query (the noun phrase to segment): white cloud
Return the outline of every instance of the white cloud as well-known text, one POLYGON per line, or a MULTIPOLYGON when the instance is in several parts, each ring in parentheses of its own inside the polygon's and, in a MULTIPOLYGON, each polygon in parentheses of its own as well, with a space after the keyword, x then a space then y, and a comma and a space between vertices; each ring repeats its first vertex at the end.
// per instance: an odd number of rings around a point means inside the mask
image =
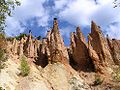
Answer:
POLYGON ((108 34, 110 38, 115 38, 120 39, 120 22, 114 25, 111 24, 111 26, 110 24, 106 30, 107 33, 105 34, 108 34))
MULTIPOLYGON (((119 28, 119 25, 114 26, 112 25, 111 27, 111 23, 117 22, 116 23, 120 22, 120 8, 113 8, 114 6, 113 1, 115 0, 97 0, 97 4, 95 1, 96 0, 73 0, 73 1, 66 4, 68 6, 64 7, 60 7, 62 8, 59 14, 59 16, 61 19, 66 21, 73 25, 79 26, 77 25, 84 26, 90 25, 91 21, 92 20, 93 20, 99 25, 103 28, 105 29, 106 33, 110 34, 111 38, 112 37, 115 37, 120 39, 118 36, 114 35, 112 36, 112 34, 116 34, 116 32, 120 34, 120 30, 116 28, 119 28), (109 27, 109 28, 106 27, 110 26, 109 27), (114 29, 116 30, 113 30, 114 29)), ((62 5, 64 5, 63 2, 62 5)))
POLYGON ((9 36, 13 35, 14 36, 18 35, 18 34, 23 32, 25 29, 24 27, 21 27, 20 22, 16 20, 13 18, 7 17, 6 23, 7 25, 6 30, 6 34, 9 36))
POLYGON ((69 25, 69 27, 61 28, 60 31, 61 35, 66 37, 67 38, 71 37, 70 36, 71 28, 69 25))
MULTIPOLYGON (((19 24, 22 23, 26 26, 27 24, 27 20, 29 20, 33 18, 37 18, 36 21, 37 19, 36 23, 37 22, 39 26, 46 27, 48 24, 49 17, 48 10, 46 10, 43 6, 43 5, 45 2, 45 0, 30 0, 32 1, 28 0, 21 0, 20 3, 21 1, 21 6, 17 7, 16 8, 13 13, 13 17, 11 17, 7 18, 6 23, 7 23, 7 27, 6 29, 7 35, 11 35, 11 33, 15 34, 19 34, 14 31, 18 31, 19 32, 24 31, 22 26, 19 24), (19 29, 18 27, 19 25, 19 29)), ((34 22, 30 22, 32 26, 33 23, 34 22)))
POLYGON ((97 6, 93 0, 75 0, 73 1, 69 3, 68 2, 67 8, 66 8, 62 11, 61 11, 59 15, 61 19, 62 18, 64 20, 66 20, 70 23, 76 25, 89 25, 90 21, 91 14, 97 9, 97 6))
MULTIPOLYGON (((61 20, 66 21, 71 24, 71 25, 84 27, 90 25, 92 19, 93 20, 97 23, 97 24, 101 26, 101 28, 104 28, 104 31, 112 37, 120 38, 118 35, 119 34, 120 36, 120 29, 116 29, 119 28, 120 28, 120 23, 119 25, 120 19, 120 8, 113 8, 114 6, 113 1, 115 0, 96 0, 97 2, 96 4, 95 0, 52 0, 52 2, 56 5, 48 6, 49 8, 46 9, 43 4, 47 2, 45 1, 51 1, 49 0, 21 0, 21 6, 15 9, 13 17, 7 18, 7 24, 8 26, 6 31, 9 36, 11 33, 16 34, 18 34, 18 32, 23 32, 24 30, 20 23, 22 22, 25 26, 27 23, 26 21, 31 19, 35 17, 37 22, 38 26, 47 27, 48 25, 48 21, 51 20, 52 17, 58 15, 58 16, 61 20), (110 24, 115 22, 119 24, 117 25, 111 25, 113 24, 110 24), (117 36, 116 34, 117 32, 117 36), (51 14, 53 15, 50 15, 51 14)), ((69 26, 68 27, 64 27, 61 31, 62 35, 68 36, 71 30, 69 26)), ((35 23, 32 20, 30 24, 32 25, 35 23)))
POLYGON ((63 9, 64 7, 68 2, 69 1, 71 0, 56 0, 54 1, 55 7, 54 6, 55 10, 63 9))

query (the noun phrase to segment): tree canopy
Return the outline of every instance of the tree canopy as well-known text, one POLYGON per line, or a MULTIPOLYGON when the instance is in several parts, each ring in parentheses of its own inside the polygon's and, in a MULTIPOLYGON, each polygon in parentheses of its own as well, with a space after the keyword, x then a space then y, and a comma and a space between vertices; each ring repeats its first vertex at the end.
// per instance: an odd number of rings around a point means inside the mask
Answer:
POLYGON ((120 1, 118 0, 114 0, 113 4, 114 2, 114 8, 119 7, 120 7, 120 1))
POLYGON ((11 16, 12 12, 13 9, 14 11, 15 7, 15 6, 19 6, 20 4, 20 2, 16 0, 0 0, 0 32, 3 32, 6 25, 5 26, 5 21, 7 16, 11 16))

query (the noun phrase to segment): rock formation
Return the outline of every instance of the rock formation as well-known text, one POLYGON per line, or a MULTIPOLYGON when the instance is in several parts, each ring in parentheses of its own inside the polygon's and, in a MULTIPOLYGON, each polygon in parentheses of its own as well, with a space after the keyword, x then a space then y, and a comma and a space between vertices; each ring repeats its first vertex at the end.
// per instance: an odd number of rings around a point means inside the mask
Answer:
POLYGON ((12 49, 13 55, 18 54, 18 43, 16 39, 17 38, 14 38, 13 43, 12 47, 13 45, 12 49))
POLYGON ((50 32, 48 32, 48 37, 47 35, 48 39, 48 46, 50 53, 50 57, 49 62, 53 63, 51 62, 57 62, 68 63, 69 61, 68 62, 69 58, 68 54, 67 49, 64 44, 63 40, 60 34, 58 26, 58 22, 56 18, 54 18, 53 27, 52 31, 50 32))
POLYGON ((91 28, 91 33, 89 34, 91 38, 92 39, 88 39, 90 40, 89 43, 90 41, 92 48, 93 46, 93 51, 94 49, 99 57, 99 61, 100 59, 101 64, 106 65, 110 65, 114 64, 111 54, 110 55, 108 44, 106 39, 103 35, 99 27, 92 21, 91 28))
POLYGON ((24 49, 24 53, 27 57, 32 58, 34 58, 34 44, 32 38, 32 36, 31 31, 28 37, 26 43, 25 41, 24 49))
POLYGON ((109 38, 107 38, 108 43, 110 50, 110 52, 113 58, 114 62, 116 65, 120 65, 120 40, 112 39, 112 40, 109 38))
POLYGON ((36 61, 37 64, 43 67, 44 67, 48 64, 48 60, 47 47, 47 39, 45 37, 43 40, 42 38, 42 42, 39 47, 38 52, 38 57, 36 61))
MULTIPOLYGON (((104 37, 104 36, 101 31, 99 26, 97 26, 92 20, 91 28, 91 32, 88 36, 88 43, 86 40, 79 27, 76 28, 76 32, 72 32, 70 38, 70 46, 66 47, 64 44, 63 38, 61 37, 60 32, 58 26, 58 22, 56 18, 54 18, 53 26, 52 30, 51 30, 47 32, 47 36, 41 40, 37 40, 36 38, 32 38, 32 36, 31 31, 28 36, 22 37, 21 40, 16 40, 16 38, 13 39, 15 40, 9 41, 7 43, 8 53, 8 59, 5 63, 6 67, 0 71, 0 88, 2 87, 3 89, 10 90, 99 90, 104 90, 109 89, 113 90, 110 88, 112 87, 110 82, 114 80, 111 76, 112 74, 117 75, 115 78, 119 79, 119 71, 118 73, 114 73, 114 69, 112 68, 115 68, 120 65, 120 40, 112 39, 104 37), (28 64, 30 64, 30 72, 28 76, 24 77, 20 76, 21 69, 20 68, 20 59, 22 55, 26 55, 26 60, 28 60, 28 64), (95 86, 92 85, 97 84, 102 84, 100 83, 104 83, 102 88, 101 89, 101 85, 95 86), (101 77, 105 77, 105 81, 101 81, 101 77), (110 87, 107 85, 110 84, 110 87)), ((119 90, 120 85, 118 81, 116 84, 119 84, 113 87, 119 86, 118 89, 119 90)), ((113 81, 112 84, 114 83, 113 81)))
POLYGON ((23 54, 23 47, 24 41, 23 37, 20 41, 19 48, 19 56, 21 57, 23 54))
POLYGON ((120 41, 114 39, 112 40, 103 36, 102 31, 101 31, 99 26, 97 26, 92 20, 91 27, 91 32, 88 36, 88 42, 87 44, 86 40, 79 27, 76 28, 76 32, 72 32, 70 38, 70 46, 69 48, 65 47, 63 39, 60 34, 58 24, 57 18, 54 18, 53 27, 50 31, 47 32, 47 36, 41 40, 42 41, 36 39, 32 39, 32 36, 31 31, 28 36, 22 38, 20 41, 15 39, 13 41, 11 50, 12 50, 13 55, 17 55, 17 53, 20 57, 23 55, 24 55, 28 58, 32 58, 35 63, 40 66, 45 67, 48 63, 52 63, 61 62, 61 63, 69 65, 69 63, 74 63, 75 67, 79 70, 87 71, 88 70, 95 70, 101 73, 107 72, 106 71, 106 67, 110 67, 110 66, 115 64, 118 65, 120 64, 120 41), (69 56, 68 54, 69 52, 69 56))
POLYGON ((79 26, 78 28, 77 26, 76 33, 75 32, 71 33, 71 46, 70 44, 72 51, 72 56, 74 60, 77 64, 79 67, 79 69, 86 70, 88 67, 89 69, 90 59, 88 51, 88 47, 84 36, 80 30, 79 26))

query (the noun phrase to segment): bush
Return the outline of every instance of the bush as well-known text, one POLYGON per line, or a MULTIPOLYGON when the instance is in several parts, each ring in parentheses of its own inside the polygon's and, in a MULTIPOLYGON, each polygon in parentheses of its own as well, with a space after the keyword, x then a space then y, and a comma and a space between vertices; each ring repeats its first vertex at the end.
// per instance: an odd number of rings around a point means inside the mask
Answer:
POLYGON ((37 38, 38 40, 42 40, 40 39, 43 37, 39 36, 37 38))
POLYGON ((95 75, 95 80, 93 84, 93 86, 101 85, 103 83, 103 79, 100 79, 102 78, 98 75, 95 75))
POLYGON ((17 41, 18 40, 21 40, 22 38, 27 36, 27 34, 21 34, 15 37, 17 41))
POLYGON ((29 74, 30 70, 30 66, 29 66, 25 56, 22 56, 21 61, 21 75, 23 76, 27 76, 29 74))
POLYGON ((6 90, 1 87, 0 88, 0 89, 1 90, 6 90))

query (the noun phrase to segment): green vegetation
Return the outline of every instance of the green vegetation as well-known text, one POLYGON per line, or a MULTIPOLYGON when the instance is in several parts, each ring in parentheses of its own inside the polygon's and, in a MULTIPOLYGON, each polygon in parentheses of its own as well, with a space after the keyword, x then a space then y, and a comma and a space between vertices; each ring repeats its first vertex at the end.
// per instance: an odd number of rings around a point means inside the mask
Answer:
POLYGON ((37 38, 38 40, 42 40, 40 39, 43 37, 39 36, 37 38))
POLYGON ((1 87, 0 88, 0 89, 1 90, 6 90, 1 87))
POLYGON ((26 34, 19 34, 21 35, 14 37, 18 40, 20 40, 24 37, 28 35, 26 34))
POLYGON ((93 84, 93 86, 101 85, 103 82, 103 78, 102 80, 100 76, 96 74, 95 76, 95 80, 93 84))
POLYGON ((27 76, 29 74, 30 70, 30 66, 29 66, 25 56, 22 56, 21 61, 21 75, 23 76, 27 76))
POLYGON ((11 16, 12 12, 12 10, 14 10, 16 5, 19 6, 20 4, 20 2, 16 0, 0 0, 0 32, 4 32, 5 22, 5 21, 7 17, 7 16, 11 16))

